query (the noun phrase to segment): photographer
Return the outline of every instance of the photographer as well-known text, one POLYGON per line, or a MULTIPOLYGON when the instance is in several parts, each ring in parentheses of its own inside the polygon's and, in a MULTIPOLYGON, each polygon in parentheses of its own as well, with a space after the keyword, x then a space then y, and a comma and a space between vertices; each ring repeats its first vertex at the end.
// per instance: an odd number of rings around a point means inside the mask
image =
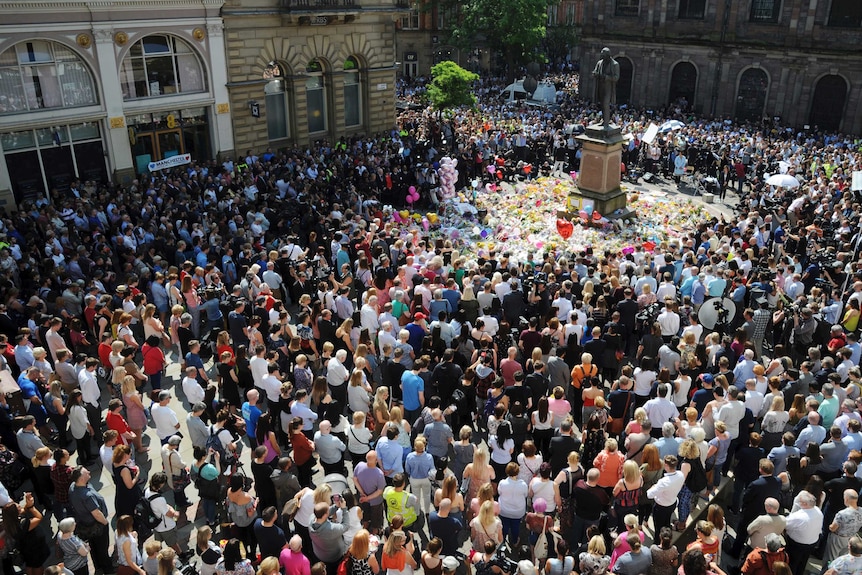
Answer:
POLYGON ((474 566, 476 575, 498 575, 502 574, 511 575, 515 570, 508 560, 497 555, 497 547, 493 541, 489 540, 485 542, 483 553, 475 553, 472 558, 472 565, 474 566))

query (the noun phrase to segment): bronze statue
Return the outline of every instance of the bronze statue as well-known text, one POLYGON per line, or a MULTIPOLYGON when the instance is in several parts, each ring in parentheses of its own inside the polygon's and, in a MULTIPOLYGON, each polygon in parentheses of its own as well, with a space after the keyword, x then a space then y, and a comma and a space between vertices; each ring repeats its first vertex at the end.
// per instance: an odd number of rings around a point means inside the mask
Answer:
POLYGON ((611 105, 615 105, 616 101, 616 85, 620 77, 620 69, 619 64, 611 55, 611 50, 606 47, 601 50, 601 56, 596 65, 593 71, 593 76, 596 80, 597 92, 597 99, 601 101, 602 109, 602 124, 604 129, 610 128, 611 112, 611 105))

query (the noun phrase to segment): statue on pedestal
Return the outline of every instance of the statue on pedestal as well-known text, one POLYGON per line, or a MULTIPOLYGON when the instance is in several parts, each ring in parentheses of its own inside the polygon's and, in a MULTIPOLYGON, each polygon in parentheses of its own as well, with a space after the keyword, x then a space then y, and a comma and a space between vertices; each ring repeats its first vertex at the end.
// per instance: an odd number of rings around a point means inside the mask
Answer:
POLYGON ((601 50, 601 56, 596 65, 592 73, 596 80, 597 92, 597 99, 601 101, 602 109, 602 125, 604 129, 610 129, 611 113, 611 105, 615 105, 616 101, 616 85, 620 77, 620 67, 618 62, 611 55, 610 48, 606 47, 601 50))

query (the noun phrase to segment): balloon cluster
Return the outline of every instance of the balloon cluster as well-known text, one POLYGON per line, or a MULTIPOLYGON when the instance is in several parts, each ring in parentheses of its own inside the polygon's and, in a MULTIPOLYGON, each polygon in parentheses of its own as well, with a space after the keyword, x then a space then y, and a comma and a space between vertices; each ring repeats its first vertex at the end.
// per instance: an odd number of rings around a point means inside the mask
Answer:
POLYGON ((406 197, 406 202, 412 205, 420 199, 419 193, 415 186, 410 186, 408 189, 408 193, 406 197))
POLYGON ((455 187, 458 179, 458 172, 456 168, 458 160, 447 156, 442 158, 439 163, 438 173, 441 185, 440 184, 441 195, 443 200, 449 199, 455 196, 456 191, 455 187))

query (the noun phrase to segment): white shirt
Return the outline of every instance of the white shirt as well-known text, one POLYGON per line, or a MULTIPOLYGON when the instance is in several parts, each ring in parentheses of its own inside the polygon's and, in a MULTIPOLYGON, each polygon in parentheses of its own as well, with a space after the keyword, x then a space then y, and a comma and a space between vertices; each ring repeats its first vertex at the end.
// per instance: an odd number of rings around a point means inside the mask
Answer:
POLYGON ((308 405, 300 401, 294 401, 291 405, 291 415, 295 417, 300 417, 303 421, 303 430, 312 430, 314 423, 318 418, 318 414, 310 409, 308 405))
POLYGON ((727 425, 727 430, 733 440, 739 436, 739 424, 745 413, 745 406, 738 400, 736 401, 729 401, 720 408, 714 419, 723 421, 727 425))
POLYGON ((333 357, 327 364, 327 382, 330 387, 337 387, 345 384, 349 377, 349 373, 346 368, 337 358, 333 357))
POLYGON ((167 405, 163 406, 157 403, 151 407, 151 415, 156 427, 156 432, 160 439, 164 439, 175 434, 177 430, 177 426, 179 422, 177 416, 173 410, 167 405))
POLYGON ((183 377, 182 384, 182 388, 184 393, 190 404, 194 405, 196 403, 204 401, 205 393, 203 389, 197 381, 195 377, 183 377))
MULTIPOLYGON (((154 531, 161 532, 166 532, 176 527, 176 521, 172 518, 168 517, 167 513, 171 508, 164 496, 158 496, 153 499, 150 504, 152 510, 154 514, 163 520, 154 528, 154 531)), ((155 494, 148 488, 144 492, 144 497, 148 498, 155 494)))
POLYGON ((660 324, 662 336, 671 336, 675 335, 679 332, 680 324, 680 320, 679 315, 666 309, 661 312, 657 318, 657 322, 660 324))
POLYGON ((378 333, 378 348, 382 354, 383 349, 387 343, 391 345, 394 350, 397 341, 391 332, 387 332, 381 329, 378 333))
POLYGON ((568 319, 573 307, 571 300, 564 298, 558 298, 553 301, 552 306, 557 307, 557 312, 556 316, 561 323, 565 323, 568 319))
POLYGON ((276 377, 273 375, 269 374, 262 379, 259 387, 265 391, 268 401, 275 403, 278 402, 280 398, 282 382, 276 377))
POLYGON ((665 398, 655 398, 648 401, 644 406, 644 408, 650 421, 654 427, 659 427, 665 422, 667 422, 679 415, 677 407, 672 402, 665 398))
POLYGON ((253 382, 256 387, 261 387, 261 383, 268 374, 268 363, 266 359, 262 357, 254 356, 249 360, 249 365, 253 378, 253 382))
POLYGON ((99 456, 105 470, 109 472, 109 473, 113 473, 113 465, 112 461, 113 453, 113 447, 109 447, 102 445, 99 451, 99 456))
POLYGON ((668 507, 676 504, 678 495, 685 482, 683 474, 679 471, 671 473, 667 473, 652 487, 648 489, 647 494, 648 498, 653 499, 656 504, 664 507, 668 507))
POLYGON ((809 509, 802 508, 789 514, 786 523, 786 532, 789 537, 798 543, 805 545, 812 545, 818 541, 822 529, 823 519, 823 512, 816 506, 809 509))
POLYGON ((360 315, 362 328, 368 329, 371 334, 379 329, 378 318, 378 314, 375 308, 367 304, 366 304, 361 307, 360 315))
POLYGON ((94 406, 98 406, 101 395, 96 378, 95 371, 92 371, 85 369, 78 374, 78 379, 84 403, 94 406))

